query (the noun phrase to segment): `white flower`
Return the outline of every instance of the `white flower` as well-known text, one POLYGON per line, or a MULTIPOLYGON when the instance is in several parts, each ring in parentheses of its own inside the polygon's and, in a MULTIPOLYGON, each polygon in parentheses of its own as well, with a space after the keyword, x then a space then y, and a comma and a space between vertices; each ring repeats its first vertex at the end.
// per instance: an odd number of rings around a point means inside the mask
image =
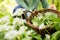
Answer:
POLYGON ((47 12, 46 11, 45 16, 51 16, 53 14, 51 12, 47 12))
POLYGON ((46 35, 46 40, 50 40, 50 35, 46 34, 45 37, 46 35))
POLYGON ((46 28, 44 24, 45 23, 41 24, 39 27, 39 30, 46 28))
POLYGON ((14 30, 7 32, 4 37, 6 39, 11 40, 15 38, 15 37, 19 35, 18 31, 17 30, 14 30))
POLYGON ((6 21, 9 21, 9 17, 7 16, 6 16, 2 18, 1 17, 0 22, 6 21))
POLYGON ((37 22, 33 22, 33 25, 38 26, 38 23, 37 22))
POLYGON ((28 36, 26 37, 25 37, 21 40, 32 40, 32 37, 28 36))
POLYGON ((0 32, 3 31, 7 31, 15 29, 14 28, 14 26, 10 26, 2 25, 0 27, 0 32))
POLYGON ((49 17, 52 16, 57 18, 57 15, 55 13, 51 12, 47 12, 46 11, 45 16, 49 17))
POLYGON ((39 19, 40 20, 41 20, 43 16, 38 17, 39 19))
POLYGON ((13 22, 14 27, 15 26, 23 24, 27 21, 19 18, 15 18, 13 22))
POLYGON ((34 30, 30 30, 26 32, 27 35, 31 35, 33 31, 34 30))
POLYGON ((1 24, 4 25, 9 25, 11 23, 9 22, 4 23, 6 24, 1 24))
POLYGON ((21 26, 19 30, 20 35, 24 34, 26 32, 27 28, 26 26, 21 26))
POLYGON ((9 22, 9 18, 10 17, 6 16, 0 19, 0 23, 4 24, 8 22, 9 22))
POLYGON ((15 13, 14 12, 13 16, 21 16, 23 13, 24 9, 20 8, 18 9, 17 9, 15 13))
POLYGON ((29 40, 33 40, 31 39, 33 38, 28 36, 27 39, 29 40))
POLYGON ((14 26, 5 26, 5 30, 9 31, 10 30, 14 30, 14 26))
POLYGON ((42 12, 41 14, 40 12, 37 16, 37 19, 38 17, 40 21, 41 20, 43 16, 42 12))

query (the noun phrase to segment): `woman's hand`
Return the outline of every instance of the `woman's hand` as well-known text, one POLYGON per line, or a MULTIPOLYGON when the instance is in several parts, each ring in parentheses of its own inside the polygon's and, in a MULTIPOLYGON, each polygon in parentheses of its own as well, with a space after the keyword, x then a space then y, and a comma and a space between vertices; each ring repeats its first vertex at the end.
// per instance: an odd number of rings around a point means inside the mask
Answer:
POLYGON ((55 5, 53 4, 52 3, 49 7, 49 9, 53 9, 56 10, 57 9, 55 5))

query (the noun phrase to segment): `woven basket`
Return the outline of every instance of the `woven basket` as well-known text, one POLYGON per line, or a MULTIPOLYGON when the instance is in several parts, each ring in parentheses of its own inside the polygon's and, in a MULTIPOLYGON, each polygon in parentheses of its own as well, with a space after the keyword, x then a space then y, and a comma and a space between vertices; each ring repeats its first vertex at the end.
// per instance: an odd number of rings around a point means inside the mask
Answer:
POLYGON ((52 27, 46 27, 45 29, 39 30, 39 28, 31 23, 31 18, 32 18, 38 14, 39 13, 51 12, 55 12, 53 13, 57 14, 58 17, 60 17, 60 12, 56 10, 50 9, 44 9, 42 10, 36 11, 38 10, 36 10, 30 13, 32 14, 25 20, 27 20, 26 24, 27 22, 27 25, 33 29, 38 33, 43 35, 48 34, 50 34, 45 30, 47 30, 51 33, 55 31, 54 29, 48 30, 52 27))

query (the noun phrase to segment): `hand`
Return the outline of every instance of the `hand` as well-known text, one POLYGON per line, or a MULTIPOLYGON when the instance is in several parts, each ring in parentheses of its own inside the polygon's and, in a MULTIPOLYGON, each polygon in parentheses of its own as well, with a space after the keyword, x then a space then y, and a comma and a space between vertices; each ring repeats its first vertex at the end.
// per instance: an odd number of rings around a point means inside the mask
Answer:
POLYGON ((55 5, 53 4, 52 3, 49 7, 49 9, 53 9, 56 10, 57 9, 55 5))

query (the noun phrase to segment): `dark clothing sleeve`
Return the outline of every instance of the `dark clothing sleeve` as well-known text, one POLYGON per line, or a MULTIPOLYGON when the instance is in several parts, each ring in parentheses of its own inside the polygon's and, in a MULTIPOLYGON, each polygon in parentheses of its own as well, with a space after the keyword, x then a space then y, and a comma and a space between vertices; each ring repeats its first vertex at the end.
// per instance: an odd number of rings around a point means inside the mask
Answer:
POLYGON ((19 8, 23 8, 23 6, 19 5, 17 6, 13 9, 13 13, 19 8))

